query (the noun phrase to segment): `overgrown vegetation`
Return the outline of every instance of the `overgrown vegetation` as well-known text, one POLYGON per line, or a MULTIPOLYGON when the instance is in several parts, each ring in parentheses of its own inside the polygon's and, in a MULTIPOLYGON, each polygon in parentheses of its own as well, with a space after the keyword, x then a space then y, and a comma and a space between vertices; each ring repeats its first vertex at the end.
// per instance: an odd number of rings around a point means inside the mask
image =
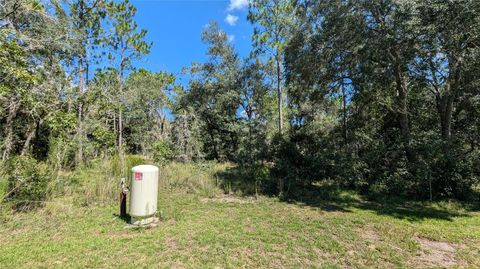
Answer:
POLYGON ((0 7, 0 147, 5 165, 21 162, 31 162, 31 170, 20 171, 13 165, 3 171, 8 180, 7 191, 17 188, 10 198, 26 195, 43 200, 48 193, 45 178, 91 166, 93 159, 118 160, 119 177, 127 176, 126 154, 138 154, 164 165, 171 161, 193 162, 216 161, 236 163, 246 193, 274 194, 290 200, 317 182, 330 179, 336 185, 374 195, 396 194, 415 199, 457 199, 477 201, 480 176, 480 127, 479 79, 480 7, 476 1, 464 0, 455 2, 440 0, 418 1, 328 1, 255 0, 250 3, 248 18, 254 28, 251 56, 242 59, 217 23, 212 22, 205 27, 201 37, 207 46, 206 61, 186 67, 190 80, 180 85, 173 74, 134 68, 134 62, 148 54, 153 45, 146 41, 147 30, 139 28, 134 19, 137 9, 128 1, 71 0, 61 3, 57 1, 7 0, 0 7), (40 187, 19 187, 14 182, 18 172, 40 187), (42 170, 48 166, 54 174, 44 176, 42 170))
POLYGON ((153 72, 133 64, 153 50, 145 29, 137 27, 135 6, 127 0, 3 0, 0 5, 0 268, 62 267, 139 267, 224 268, 305 268, 480 267, 480 217, 478 210, 480 195, 480 1, 465 0, 388 0, 370 1, 250 0, 248 18, 253 28, 251 55, 243 59, 215 21, 204 26, 201 40, 207 45, 206 60, 184 68, 189 80, 181 84, 169 71, 153 72), (128 178, 131 167, 148 162, 161 167, 159 215, 162 220, 156 229, 124 230, 125 221, 116 215, 120 178, 128 178))
POLYGON ((10 202, 16 210, 22 211, 34 208, 42 205, 42 204, 47 198, 50 192, 50 184, 52 180, 52 176, 46 164, 39 163, 38 161, 31 157, 18 156, 10 159, 4 163, 3 163, 1 168, 4 174, 0 178, 4 183, 0 185, 3 190, 0 197, 0 202, 10 202))
POLYGON ((136 7, 128 1, 72 0, 65 1, 7 0, 0 3, 0 231, 0 262, 0 267, 96 267, 117 267, 120 259, 126 266, 204 267, 404 267, 453 266, 479 267, 480 144, 480 3, 472 0, 346 1, 250 0, 248 19, 254 28, 251 54, 243 59, 215 21, 206 25, 200 38, 207 45, 206 60, 184 69, 190 79, 181 85, 169 71, 153 72, 133 65, 152 50, 152 43, 146 41, 147 32, 135 23, 136 7), (153 163, 161 167, 159 214, 163 221, 156 230, 123 230, 124 221, 115 216, 120 178, 129 178, 130 168, 141 163, 153 163))

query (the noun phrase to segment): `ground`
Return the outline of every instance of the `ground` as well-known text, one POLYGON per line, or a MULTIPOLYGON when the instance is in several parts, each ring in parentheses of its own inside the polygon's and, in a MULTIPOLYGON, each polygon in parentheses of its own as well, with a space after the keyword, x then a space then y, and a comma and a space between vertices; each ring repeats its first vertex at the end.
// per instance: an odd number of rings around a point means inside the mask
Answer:
MULTIPOLYGON (((321 199, 306 202, 296 201, 280 201, 274 197, 261 196, 257 198, 218 193, 202 194, 183 187, 179 188, 161 184, 158 207, 161 221, 157 227, 146 229, 127 229, 125 220, 118 217, 118 207, 114 201, 90 202, 86 203, 77 196, 64 196, 51 199, 45 207, 31 212, 14 214, 0 226, 0 264, 2 268, 240 268, 463 268, 480 268, 480 212, 472 210, 455 202, 369 202, 353 192, 338 191, 335 199, 321 199)), ((195 181, 195 174, 181 182, 195 181)), ((195 173, 201 179, 204 175, 195 173)), ((163 176, 173 175, 166 172, 163 176)))

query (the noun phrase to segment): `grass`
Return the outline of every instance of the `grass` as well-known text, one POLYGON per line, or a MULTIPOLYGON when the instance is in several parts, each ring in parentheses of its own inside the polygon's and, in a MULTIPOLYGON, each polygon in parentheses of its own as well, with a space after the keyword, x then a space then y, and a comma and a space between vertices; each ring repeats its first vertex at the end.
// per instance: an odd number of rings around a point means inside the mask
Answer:
MULTIPOLYGON (((36 211, 10 215, 8 221, 0 225, 0 268, 241 268, 407 268, 480 267, 480 212, 471 210, 454 202, 427 203, 417 202, 371 202, 352 192, 344 191, 333 191, 327 199, 307 199, 303 201, 280 201, 276 198, 261 196, 257 199, 227 195, 217 188, 219 179, 216 175, 233 166, 226 164, 171 164, 161 170, 161 180, 159 198, 159 208, 162 219, 158 227, 149 229, 124 229, 126 223, 117 216, 118 208, 110 189, 102 191, 102 187, 87 188, 96 184, 91 181, 85 186, 86 178, 98 178, 98 182, 109 182, 104 164, 99 163, 80 172, 64 175, 66 184, 77 190, 51 199, 43 208, 36 211), (98 202, 91 202, 94 195, 103 196, 98 202)), ((317 186, 319 193, 325 192, 322 186, 317 186)))

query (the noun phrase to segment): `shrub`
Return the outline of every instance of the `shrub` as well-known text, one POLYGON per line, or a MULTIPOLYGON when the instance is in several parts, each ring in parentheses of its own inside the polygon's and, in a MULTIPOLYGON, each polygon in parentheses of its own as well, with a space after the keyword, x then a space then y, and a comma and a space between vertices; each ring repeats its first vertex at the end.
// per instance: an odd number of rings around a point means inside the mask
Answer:
POLYGON ((13 204, 15 210, 27 210, 42 205, 44 201, 48 198, 49 190, 49 184, 51 178, 48 172, 48 168, 46 164, 37 162, 34 158, 27 156, 16 156, 18 157, 13 157, 5 162, 2 169, 4 171, 7 182, 6 195, 5 199, 13 204))
POLYGON ((154 161, 158 163, 162 166, 166 164, 168 160, 170 160, 172 156, 172 150, 170 145, 165 141, 158 141, 160 142, 156 142, 153 146, 153 151, 154 149, 153 155, 154 161))
POLYGON ((129 174, 132 167, 133 168, 135 166, 145 164, 146 162, 145 158, 142 157, 137 155, 128 155, 126 158, 126 168, 127 174, 129 174))
POLYGON ((125 163, 124 162, 123 169, 125 170, 122 170, 122 165, 121 156, 117 155, 113 155, 110 160, 110 168, 109 168, 112 176, 116 178, 125 177, 123 176, 128 177, 130 173, 131 168, 138 165, 145 164, 147 160, 143 157, 138 155, 125 155, 124 159, 125 163), (122 175, 122 171, 124 171, 126 175, 122 175))
POLYGON ((259 165, 255 165, 247 169, 247 173, 250 180, 252 181, 254 190, 253 191, 256 196, 260 193, 266 192, 265 188, 271 180, 270 170, 267 167, 259 165))

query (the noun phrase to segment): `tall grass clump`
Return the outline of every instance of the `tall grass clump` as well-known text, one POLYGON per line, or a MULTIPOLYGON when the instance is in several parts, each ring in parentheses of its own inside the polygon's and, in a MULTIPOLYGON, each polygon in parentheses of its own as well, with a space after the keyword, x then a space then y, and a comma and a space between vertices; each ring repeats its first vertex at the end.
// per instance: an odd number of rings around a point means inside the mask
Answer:
POLYGON ((222 192, 220 187, 221 183, 217 176, 220 171, 224 171, 231 164, 224 164, 211 162, 199 163, 185 163, 171 162, 163 167, 160 172, 160 187, 168 190, 185 191, 185 192, 195 194, 206 197, 213 197, 222 192))
POLYGON ((233 165, 212 162, 194 163, 187 163, 169 162, 160 164, 154 161, 138 155, 126 155, 123 170, 126 172, 122 175, 122 162, 118 156, 113 156, 110 158, 99 159, 93 160, 71 172, 70 174, 62 175, 62 188, 69 191, 64 191, 62 195, 71 195, 74 199, 75 203, 85 206, 100 204, 109 204, 114 203, 119 200, 120 186, 120 181, 123 176, 129 186, 131 178, 131 168, 141 164, 153 164, 160 167, 159 186, 160 191, 169 191, 184 192, 206 197, 213 197, 219 194, 223 193, 222 187, 223 187, 222 179, 218 175, 233 165))
MULTIPOLYGON (((4 201, 4 199, 7 193, 7 179, 4 175, 2 169, 0 172, 0 223, 4 223, 8 220, 8 216, 10 209, 4 201)), ((0 162, 0 167, 4 168, 3 167, 3 164, 4 163, 0 162)))
POLYGON ((121 174, 122 166, 119 156, 114 156, 110 158, 93 160, 87 165, 76 170, 73 175, 71 181, 76 183, 77 187, 77 191, 76 192, 82 205, 86 205, 102 203, 107 204, 117 200, 120 190, 120 180, 124 176, 128 184, 130 177, 130 171, 132 167, 149 162, 141 156, 135 155, 127 155, 125 158, 124 175, 121 174))

